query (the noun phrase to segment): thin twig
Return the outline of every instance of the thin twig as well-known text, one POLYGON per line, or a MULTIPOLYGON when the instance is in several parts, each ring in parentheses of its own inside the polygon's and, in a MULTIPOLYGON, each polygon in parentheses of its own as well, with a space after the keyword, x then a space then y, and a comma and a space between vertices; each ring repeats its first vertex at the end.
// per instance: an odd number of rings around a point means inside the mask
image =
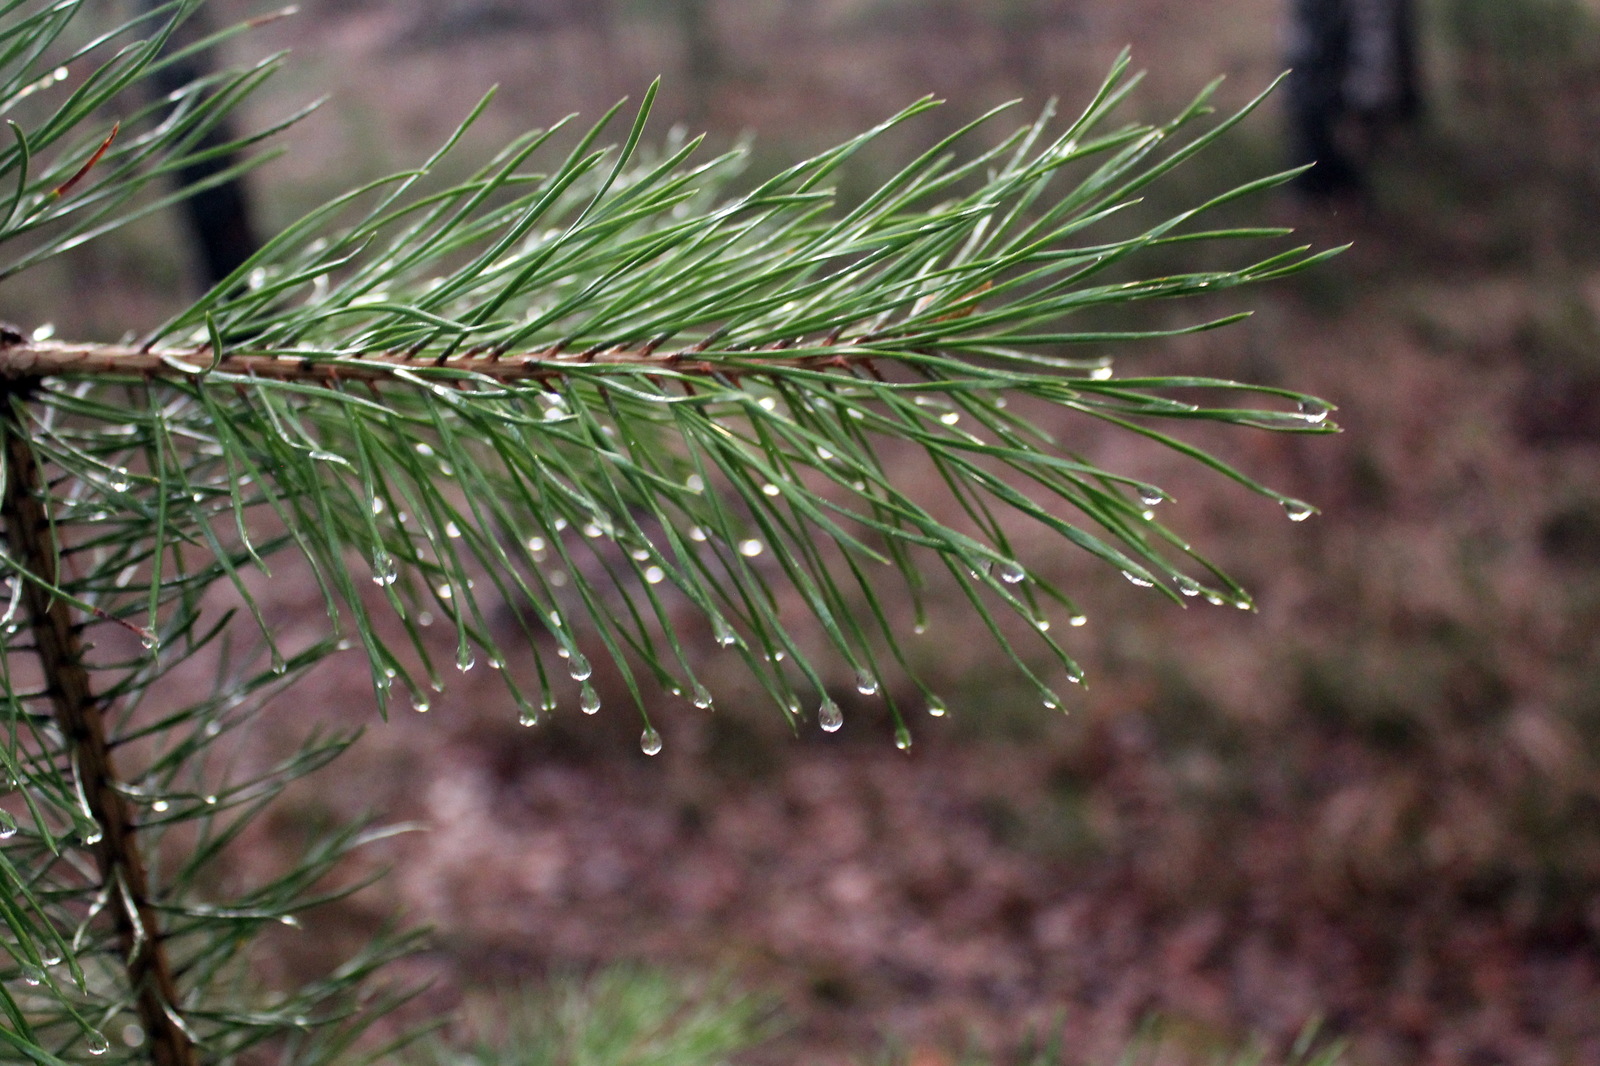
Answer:
MULTIPOLYGON (((142 378, 181 379, 216 373, 272 380, 323 384, 394 379, 397 371, 423 375, 433 368, 465 372, 505 384, 556 377, 575 366, 635 366, 702 374, 715 370, 699 345, 687 351, 698 357, 690 361, 683 353, 656 355, 651 344, 637 350, 595 347, 579 351, 541 351, 522 354, 470 349, 441 362, 419 364, 410 350, 367 352, 345 356, 287 350, 269 352, 244 350, 215 357, 208 347, 145 350, 134 346, 40 342, 0 346, 0 379, 23 383, 53 376, 136 376, 142 378)), ((735 358, 775 369, 833 367, 866 360, 877 354, 850 346, 844 351, 814 351, 810 354, 779 354, 796 350, 797 342, 739 352, 735 358)), ((829 350, 840 343, 836 339, 814 347, 829 350)))

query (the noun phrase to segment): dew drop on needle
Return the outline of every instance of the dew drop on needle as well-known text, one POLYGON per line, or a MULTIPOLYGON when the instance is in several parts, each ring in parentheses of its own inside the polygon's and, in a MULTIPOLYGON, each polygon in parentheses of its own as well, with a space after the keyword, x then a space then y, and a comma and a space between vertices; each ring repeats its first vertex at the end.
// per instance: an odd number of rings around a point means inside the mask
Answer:
POLYGON ((1316 424, 1324 422, 1332 408, 1326 402, 1313 398, 1309 398, 1300 401, 1298 405, 1299 414, 1309 423, 1316 424))
POLYGON ((1301 522, 1309 518, 1316 511, 1311 505, 1299 500, 1283 500, 1282 505, 1290 521, 1301 522))

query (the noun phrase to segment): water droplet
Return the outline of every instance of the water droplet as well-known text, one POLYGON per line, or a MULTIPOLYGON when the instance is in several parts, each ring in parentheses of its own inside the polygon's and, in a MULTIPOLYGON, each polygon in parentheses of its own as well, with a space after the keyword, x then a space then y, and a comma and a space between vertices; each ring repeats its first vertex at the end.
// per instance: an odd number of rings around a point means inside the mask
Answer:
POLYGON ((771 497, 776 497, 781 494, 781 490, 776 484, 770 483, 766 483, 761 486, 761 494, 771 497))
POLYGON ((879 689, 878 679, 866 669, 857 669, 855 677, 856 689, 863 695, 875 695, 879 689))
POLYGON ((418 713, 427 713, 431 708, 431 704, 427 697, 419 693, 414 693, 412 699, 412 710, 418 713))
POLYGON ((279 650, 275 646, 272 650, 270 668, 271 672, 277 676, 283 676, 287 671, 287 663, 279 650))
POLYGON ((581 531, 584 536, 590 539, 595 539, 601 537, 604 531, 600 525, 594 522, 589 522, 582 527, 581 531))
POLYGON ((24 963, 21 967, 22 981, 31 987, 39 987, 45 979, 44 971, 37 966, 30 963, 24 963))
POLYGON ((141 630, 141 643, 146 650, 154 651, 160 646, 160 639, 158 635, 152 631, 146 630, 141 630))
POLYGON ((1040 615, 1034 619, 1033 623, 1036 629, 1041 632, 1048 632, 1051 627, 1051 623, 1049 619, 1040 615))
POLYGON ((527 727, 531 727, 537 724, 538 720, 538 713, 532 706, 524 706, 520 712, 518 720, 520 725, 527 727))
POLYGON ((417 443, 414 450, 420 455, 427 457, 435 454, 434 449, 426 443, 417 443))
POLYGON ((826 447, 818 446, 816 449, 817 456, 821 461, 826 462, 833 460, 835 457, 834 453, 826 447))
POLYGON ((649 549, 644 547, 636 547, 629 551, 630 558, 637 562, 641 562, 648 561, 651 557, 651 553, 649 549))
POLYGON ((278 922, 282 925, 292 928, 301 928, 301 921, 293 915, 279 915, 278 922))
POLYGON ((738 546, 738 550, 741 555, 752 558, 758 556, 763 552, 764 548, 763 544, 759 540, 751 538, 741 541, 738 546))
POLYGON ((592 674, 592 667, 589 661, 581 652, 573 651, 569 653, 568 665, 569 673, 574 681, 586 681, 592 674))
POLYGON ((559 588, 568 585, 568 574, 563 570, 552 570, 547 575, 547 581, 552 587, 559 588))
POLYGON ((818 716, 818 721, 822 731, 830 733, 836 732, 843 726, 843 716, 842 711, 838 704, 831 698, 824 698, 819 707, 818 716))
POLYGON ((1145 588, 1153 587, 1153 582, 1130 571, 1122 571, 1122 576, 1135 586, 1145 588))
POLYGON ((703 477, 698 474, 690 474, 685 481, 685 487, 690 493, 699 494, 703 492, 705 487, 705 483, 703 477))
POLYGON ((1254 609, 1253 602, 1247 597, 1242 597, 1234 601, 1234 605, 1238 610, 1249 611, 1254 609))
POLYGON ((475 656, 470 646, 463 645, 459 647, 456 659, 456 668, 462 673, 472 670, 476 663, 475 656))
POLYGON ((109 1049, 109 1042, 103 1034, 96 1030, 88 1030, 85 1034, 87 1050, 91 1056, 103 1056, 109 1049))
POLYGON ((698 526, 692 526, 688 531, 688 536, 690 540, 697 542, 706 542, 708 534, 704 529, 698 526))
POLYGON ((601 700, 597 692, 589 682, 585 681, 582 686, 580 693, 580 710, 587 715, 597 714, 601 707, 601 700))
POLYGON ((553 527, 556 532, 561 532, 569 527, 569 522, 565 517, 559 516, 554 519, 553 527))
POLYGON ((1145 507, 1152 508, 1157 506, 1166 499, 1165 494, 1156 486, 1140 485, 1137 491, 1139 500, 1145 507))
POLYGON ((776 410, 777 403, 774 397, 768 396, 763 396, 758 400, 758 404, 764 411, 772 412, 776 410))
POLYGON ((1318 424, 1324 421, 1332 409, 1331 405, 1318 399, 1310 398, 1299 401, 1298 406, 1299 413, 1309 423, 1318 424))
POLYGON ((453 598, 453 589, 451 585, 447 583, 437 587, 435 591, 438 598, 445 600, 449 600, 453 598))
POLYGON ((372 515, 381 515, 385 509, 385 501, 380 497, 374 496, 371 501, 370 505, 372 515))
POLYGON ((912 738, 909 729, 903 724, 896 728, 895 735, 895 746, 902 751, 909 751, 912 745, 912 738))
POLYGON ((1045 691, 1041 697, 1042 705, 1047 709, 1052 710, 1059 709, 1061 705, 1059 697, 1053 692, 1045 691))
POLYGON ((394 558, 387 553, 382 553, 374 558, 372 579, 374 583, 380 586, 392 585, 398 578, 398 566, 394 558))
POLYGON ((159 813, 164 813, 170 809, 170 802, 165 799, 157 799, 151 805, 152 811, 159 813))
POLYGON ((1200 595, 1203 587, 1197 582, 1186 575, 1180 575, 1175 578, 1175 583, 1182 596, 1193 597, 1200 595))
POLYGON ((109 487, 115 492, 123 492, 127 491, 130 485, 128 475, 128 471, 124 468, 117 468, 113 473, 112 478, 109 483, 109 487))
POLYGON ((18 831, 18 827, 12 815, 7 812, 0 811, 0 840, 5 840, 14 837, 18 831))
POLYGON ((1094 368, 1089 372, 1088 377, 1092 380, 1103 381, 1111 378, 1114 372, 1111 364, 1107 363, 1094 368))
POLYGON ((930 716, 937 717, 944 717, 947 713, 947 705, 940 697, 931 695, 928 697, 927 712, 930 716))
POLYGON ((912 626, 912 632, 916 635, 922 635, 927 632, 928 626, 926 622, 918 621, 912 626))
POLYGON ((458 525, 452 521, 447 521, 444 530, 446 536, 451 539, 458 539, 462 536, 462 532, 458 525))
POLYGON ((142 1027, 134 1023, 128 1023, 122 1028, 121 1037, 124 1044, 131 1048, 137 1048, 144 1043, 145 1035, 142 1027))
POLYGON ((695 707, 704 710, 712 709, 714 703, 713 696, 703 684, 696 682, 692 694, 692 702, 695 707))
POLYGON ((959 413, 954 411, 950 411, 940 415, 939 420, 943 425, 952 426, 958 423, 960 419, 959 413))
POLYGON ((1222 596, 1214 592, 1204 592, 1204 597, 1210 605, 1219 606, 1223 605, 1225 601, 1222 596))
POLYGON ((727 621, 720 616, 714 616, 712 620, 714 640, 721 647, 727 648, 734 645, 739 641, 737 636, 727 621))
POLYGON ((546 554, 547 543, 544 537, 538 536, 529 537, 526 543, 527 548, 530 554, 535 561, 543 561, 546 554))
POLYGON ((641 733, 641 751, 648 756, 654 756, 662 750, 663 745, 661 735, 652 727, 648 727, 641 733))
POLYGON ((56 326, 52 323, 44 323, 35 328, 31 333, 31 340, 35 342, 39 342, 48 340, 54 336, 56 331, 56 326))
POLYGON ((664 580, 665 576, 665 572, 660 566, 651 566, 646 568, 643 574, 645 581, 649 584, 658 584, 664 580))
POLYGON ((203 797, 203 803, 208 806, 214 806, 218 804, 219 798, 214 794, 208 794, 203 797))
POLYGON ((1088 620, 1086 615, 1079 613, 1071 616, 1068 620, 1069 626, 1076 627, 1080 627, 1085 626, 1088 620))
POLYGON ((1292 522, 1303 522, 1315 513, 1315 508, 1310 504, 1297 500, 1283 500, 1282 504, 1287 515, 1292 522))

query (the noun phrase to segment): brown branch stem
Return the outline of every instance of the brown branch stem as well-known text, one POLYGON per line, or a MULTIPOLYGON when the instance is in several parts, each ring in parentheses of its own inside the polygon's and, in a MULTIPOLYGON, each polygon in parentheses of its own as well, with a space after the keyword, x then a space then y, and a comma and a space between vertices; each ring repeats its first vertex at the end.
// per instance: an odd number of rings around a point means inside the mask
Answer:
POLYGON ((507 353, 469 348, 447 359, 401 350, 335 356, 290 350, 227 352, 218 360, 207 347, 147 350, 132 346, 43 342, 0 344, 0 379, 22 382, 53 376, 135 376, 143 378, 183 379, 213 373, 329 385, 351 381, 366 382, 391 380, 402 370, 426 376, 442 369, 469 374, 504 384, 539 381, 562 375, 575 367, 630 366, 700 376, 722 371, 751 371, 760 367, 838 369, 879 355, 834 339, 812 354, 786 347, 763 348, 710 358, 699 348, 658 353, 653 347, 507 353))
POLYGON ((16 413, 16 401, 27 398, 27 384, 0 387, 0 432, 4 438, 4 486, 0 509, 6 540, 18 561, 41 581, 24 581, 23 596, 56 722, 67 743, 89 812, 102 834, 93 849, 102 882, 122 894, 123 900, 106 908, 113 921, 154 1066, 195 1066, 198 1060, 192 1041, 175 1020, 180 997, 163 944, 159 917, 153 905, 144 858, 137 841, 137 827, 128 803, 116 787, 119 778, 105 731, 104 706, 93 690, 78 626, 67 603, 39 582, 59 586, 59 567, 41 469, 16 413))

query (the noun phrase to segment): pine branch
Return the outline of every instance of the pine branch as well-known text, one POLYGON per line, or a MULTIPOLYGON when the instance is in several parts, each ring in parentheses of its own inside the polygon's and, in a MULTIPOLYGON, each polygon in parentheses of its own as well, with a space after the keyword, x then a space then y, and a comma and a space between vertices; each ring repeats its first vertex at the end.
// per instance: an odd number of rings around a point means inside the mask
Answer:
POLYGON ((153 904, 144 855, 137 839, 138 826, 121 791, 127 780, 118 774, 107 738, 104 701, 93 692, 78 626, 67 601, 50 590, 59 584, 58 551, 40 469, 17 411, 28 403, 27 388, 12 384, 0 391, 0 432, 4 437, 4 493, 0 505, 0 523, 13 556, 31 574, 22 591, 45 684, 85 806, 100 834, 94 850, 102 887, 110 896, 109 910, 141 1023, 148 1035, 152 1062, 158 1066, 193 1066, 197 1061, 193 1044, 178 1019, 181 1000, 164 944, 164 925, 153 904))
MULTIPOLYGON (((547 350, 523 353, 469 350, 435 355, 418 351, 377 351, 330 358, 322 353, 228 351, 218 358, 209 347, 155 348, 128 345, 25 342, 17 328, 0 325, 0 378, 18 382, 65 376, 81 380, 129 378, 151 381, 214 377, 219 381, 237 379, 304 383, 330 386, 345 382, 399 382, 413 385, 418 378, 457 382, 465 387, 473 383, 511 384, 550 381, 574 367, 610 367, 670 372, 691 377, 738 372, 736 365, 725 355, 717 362, 710 361, 704 343, 665 352, 648 348, 599 347, 577 352, 547 350)), ((861 348, 856 340, 806 347, 804 354, 795 354, 796 344, 779 344, 735 353, 749 371, 758 373, 796 369, 837 370, 871 362, 876 353, 861 348)))
MULTIPOLYGON (((1304 434, 1333 431, 1328 404, 1290 389, 1195 377, 1118 377, 1100 345, 1225 326, 1237 313, 1172 327, 1107 328, 1097 316, 1138 302, 1204 295, 1293 273, 1332 253, 1280 247, 1231 267, 1175 271, 1154 253, 1209 242, 1279 241, 1279 228, 1200 228, 1201 216, 1291 177, 1268 175, 1154 223, 1124 224, 1144 188, 1213 143, 1256 105, 1207 125, 1209 89, 1167 123, 1103 128, 1135 82, 1122 59, 1079 117, 1053 131, 1053 108, 1010 134, 987 136, 991 114, 937 143, 857 203, 837 204, 829 182, 872 139, 934 106, 923 100, 865 134, 760 182, 740 181, 741 152, 696 162, 697 140, 645 147, 653 86, 617 148, 600 141, 621 104, 585 133, 530 132, 461 182, 435 177, 487 100, 427 163, 336 198, 276 235, 203 297, 134 343, 80 344, 0 328, 0 421, 8 476, 0 503, 24 634, 1 614, 0 704, 25 742, 0 751, 33 816, 0 855, 21 857, 14 955, 39 997, 0 1006, 33 1062, 102 1024, 135 1006, 157 1062, 228 1057, 271 1039, 304 1066, 331 1059, 359 1026, 349 997, 388 945, 261 1011, 208 998, 262 925, 291 921, 334 861, 368 836, 351 828, 233 905, 207 897, 209 866, 285 783, 326 763, 346 741, 314 739, 269 774, 243 782, 213 782, 202 755, 296 673, 344 647, 366 655, 379 708, 406 689, 420 710, 441 685, 439 623, 460 671, 486 660, 529 726, 572 698, 584 713, 600 709, 590 656, 608 661, 641 716, 644 752, 663 747, 648 713, 660 691, 709 709, 706 654, 733 654, 791 722, 841 728, 836 667, 885 704, 898 746, 908 747, 907 692, 945 710, 904 646, 919 630, 931 571, 968 603, 981 630, 1048 708, 1062 705, 1050 678, 1083 678, 1050 624, 1086 620, 1067 591, 1021 556, 1017 525, 1029 522, 1174 601, 1251 606, 1247 593, 1156 517, 1167 491, 1062 448, 1056 424, 1084 419, 1171 449, 1306 518, 1313 511, 1155 425, 1201 421, 1304 434), (308 563, 330 622, 327 638, 304 650, 278 648, 251 575, 286 551, 308 563), (214 694, 151 716, 140 701, 202 650, 224 660, 214 694), (211 617, 217 584, 231 585, 270 665, 240 669, 226 649, 234 616, 211 617), (80 627, 97 622, 136 628, 150 639, 124 662, 84 662, 80 627), (195 827, 193 850, 152 886, 140 854, 172 826, 195 827), (38 682, 13 683, 8 664, 26 649, 42 660, 54 717, 27 709, 38 682), (110 752, 132 739, 150 761, 129 779, 110 752), (57 985, 37 944, 66 956, 74 982, 57 985), (63 824, 96 851, 93 865, 67 845, 63 824)), ((252 146, 221 134, 228 113, 279 61, 193 80, 153 100, 139 89, 230 31, 174 49, 175 29, 200 0, 179 0, 78 46, 53 44, 89 4, 65 1, 0 7, 0 112, 20 116, 0 157, 0 280, 178 200, 164 184, 252 146)), ((188 193, 228 180, 232 167, 190 183, 188 193)))

